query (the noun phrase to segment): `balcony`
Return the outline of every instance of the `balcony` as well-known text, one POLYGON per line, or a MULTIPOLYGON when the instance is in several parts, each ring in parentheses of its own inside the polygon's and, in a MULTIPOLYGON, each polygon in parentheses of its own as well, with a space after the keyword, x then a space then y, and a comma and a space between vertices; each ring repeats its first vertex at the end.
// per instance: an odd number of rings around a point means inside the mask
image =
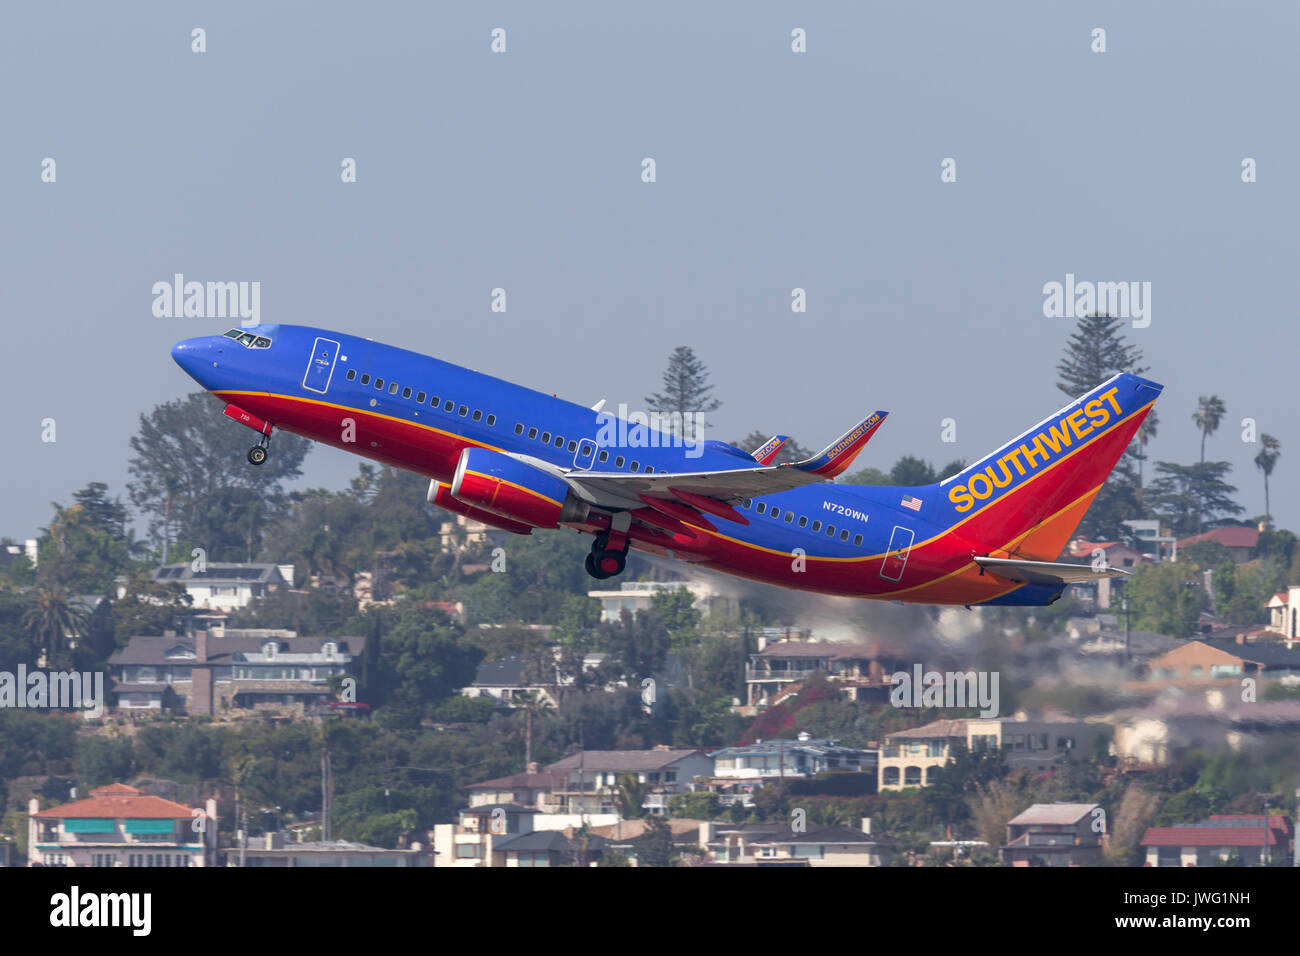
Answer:
POLYGON ((819 673, 828 673, 821 668, 803 669, 790 669, 770 670, 766 668, 757 668, 746 666, 746 682, 800 681, 819 673))

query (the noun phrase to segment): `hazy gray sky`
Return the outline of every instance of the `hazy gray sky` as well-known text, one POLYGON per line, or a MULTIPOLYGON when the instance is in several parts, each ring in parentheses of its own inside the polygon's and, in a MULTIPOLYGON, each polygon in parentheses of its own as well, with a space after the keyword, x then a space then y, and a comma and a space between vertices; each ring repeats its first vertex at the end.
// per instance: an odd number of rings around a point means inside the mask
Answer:
MULTIPOLYGON (((421 351, 585 403, 637 404, 655 389, 671 348, 689 343, 708 365, 723 408, 710 417, 716 439, 780 431, 818 448, 875 407, 894 413, 858 462, 885 467, 909 451, 937 462, 983 454, 1064 404, 1054 370, 1073 321, 1043 316, 1043 283, 1065 279, 1151 282, 1150 327, 1128 331, 1164 390, 1154 457, 1193 461, 1200 437, 1191 419, 1198 393, 1218 393, 1229 413, 1208 454, 1230 460, 1248 516, 1263 512, 1263 484, 1238 423, 1249 415, 1284 446, 1272 483, 1273 514, 1285 526, 1300 527, 1295 368, 1300 148, 1296 117, 1298 9, 1292 4, 969 3, 345 4, 11 3, 1 15, 0 257, 6 309, 3 439, 9 455, 0 502, 0 535, 31 537, 73 490, 100 479, 122 494, 137 415, 193 386, 168 355, 172 342, 234 323, 153 316, 152 283, 171 279, 260 281, 262 320, 333 327, 421 351), (506 288, 508 312, 489 311, 492 288, 506 288), (340 182, 342 158, 356 158, 358 182, 340 182), (956 418, 958 443, 940 442, 943 418, 956 418), (807 313, 791 313, 792 288, 806 289, 807 313), (506 29, 507 53, 489 51, 494 27, 506 29), (191 53, 192 28, 205 28, 207 53, 191 53), (956 159, 957 182, 940 183, 941 161, 956 159), (792 29, 806 29, 807 53, 791 52, 792 29), (641 182, 642 158, 655 158, 657 182, 641 182), (1258 182, 1242 183, 1243 158, 1256 159, 1258 182), (56 159, 57 182, 41 182, 43 158, 56 159), (44 418, 56 419, 57 442, 40 441, 44 418), (1091 52, 1096 27, 1106 29, 1106 53, 1091 52)), ((356 470, 355 457, 319 447, 306 458, 305 484, 341 487, 356 470)))

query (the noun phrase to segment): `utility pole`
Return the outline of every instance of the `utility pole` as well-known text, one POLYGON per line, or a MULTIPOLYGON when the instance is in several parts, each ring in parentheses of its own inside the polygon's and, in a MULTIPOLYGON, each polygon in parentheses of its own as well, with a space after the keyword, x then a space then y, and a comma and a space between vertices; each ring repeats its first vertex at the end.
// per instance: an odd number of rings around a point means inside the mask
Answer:
POLYGON ((328 736, 325 730, 324 720, 322 717, 322 755, 321 759, 322 779, 322 841, 328 842, 332 839, 331 818, 331 802, 332 780, 328 736))

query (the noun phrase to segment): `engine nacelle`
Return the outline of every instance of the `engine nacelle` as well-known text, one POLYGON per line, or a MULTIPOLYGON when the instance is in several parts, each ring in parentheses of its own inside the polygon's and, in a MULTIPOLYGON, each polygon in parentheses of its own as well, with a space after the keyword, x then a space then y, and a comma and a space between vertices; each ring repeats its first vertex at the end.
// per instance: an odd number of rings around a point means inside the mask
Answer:
POLYGON ((451 494, 463 503, 539 528, 556 528, 561 521, 584 521, 589 511, 587 504, 576 497, 561 478, 494 451, 480 448, 468 448, 462 452, 451 486, 451 494))
POLYGON ((531 534, 532 526, 513 521, 496 514, 468 505, 454 498, 448 485, 442 484, 435 479, 430 482, 427 498, 429 502, 447 510, 493 527, 523 535, 531 534))

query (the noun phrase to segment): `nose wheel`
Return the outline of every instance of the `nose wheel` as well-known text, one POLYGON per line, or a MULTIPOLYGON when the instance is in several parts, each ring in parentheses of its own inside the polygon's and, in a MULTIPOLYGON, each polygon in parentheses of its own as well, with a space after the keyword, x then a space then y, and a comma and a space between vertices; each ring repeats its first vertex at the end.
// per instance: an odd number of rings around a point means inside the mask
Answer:
POLYGON ((598 580, 602 580, 622 573, 626 567, 627 549, 627 539, 622 536, 623 545, 621 549, 610 547, 611 542, 609 533, 602 533, 597 536, 585 561, 585 569, 590 576, 598 580))
POLYGON ((264 434, 259 444, 250 448, 247 454, 247 459, 250 464, 255 465, 260 465, 264 463, 268 456, 269 452, 269 435, 264 434))

